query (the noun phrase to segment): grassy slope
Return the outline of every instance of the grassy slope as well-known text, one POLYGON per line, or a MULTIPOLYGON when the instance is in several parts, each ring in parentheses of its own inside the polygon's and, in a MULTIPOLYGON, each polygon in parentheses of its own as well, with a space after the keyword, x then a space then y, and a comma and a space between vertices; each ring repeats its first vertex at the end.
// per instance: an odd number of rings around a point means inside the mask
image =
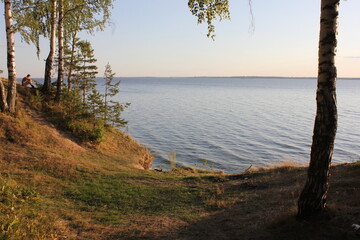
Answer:
POLYGON ((312 223, 295 221, 296 201, 305 178, 305 169, 287 166, 235 175, 227 175, 183 168, 168 172, 143 171, 140 164, 147 167, 152 158, 146 150, 130 138, 115 130, 109 130, 104 141, 98 146, 82 145, 75 142, 67 134, 56 129, 39 113, 29 109, 23 104, 19 104, 21 109, 15 119, 0 113, 0 209, 0 239, 359 239, 359 233, 351 228, 351 224, 360 222, 359 185, 360 163, 333 167, 329 201, 332 217, 328 220, 320 220, 312 223))

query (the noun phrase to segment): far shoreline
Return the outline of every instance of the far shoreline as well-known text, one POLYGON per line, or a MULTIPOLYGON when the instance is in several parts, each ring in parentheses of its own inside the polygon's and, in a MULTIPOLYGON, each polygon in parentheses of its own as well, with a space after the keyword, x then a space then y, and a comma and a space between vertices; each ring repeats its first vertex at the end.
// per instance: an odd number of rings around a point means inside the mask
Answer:
MULTIPOLYGON (((124 76, 117 76, 114 78, 119 78, 134 79, 138 78, 147 79, 167 79, 165 78, 172 79, 192 79, 190 78, 198 79, 203 78, 214 79, 218 78, 237 79, 270 79, 268 80, 277 79, 294 79, 311 80, 315 80, 318 78, 316 77, 295 77, 273 76, 130 76, 132 77, 124 76)), ((338 77, 337 80, 352 80, 356 81, 360 80, 360 77, 338 77)), ((33 77, 33 79, 37 80, 41 80, 45 78, 41 77, 33 77)), ((101 79, 104 77, 100 76, 97 76, 96 79, 101 79)), ((22 78, 17 78, 17 81, 20 82, 22 78)), ((56 81, 56 78, 52 78, 53 81, 56 81)))

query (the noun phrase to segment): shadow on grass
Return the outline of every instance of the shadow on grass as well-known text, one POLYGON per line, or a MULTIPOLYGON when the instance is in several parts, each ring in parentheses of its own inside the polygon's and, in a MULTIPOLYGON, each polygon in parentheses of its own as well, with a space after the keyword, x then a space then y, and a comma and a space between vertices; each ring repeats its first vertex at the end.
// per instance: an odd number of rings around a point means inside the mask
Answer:
POLYGON ((193 221, 189 221, 170 229, 157 229, 143 230, 139 227, 137 232, 131 231, 114 234, 107 239, 151 239, 162 240, 169 239, 192 240, 238 239, 251 240, 283 239, 306 240, 360 240, 360 231, 356 231, 352 228, 352 224, 358 224, 360 220, 360 193, 358 184, 359 164, 333 168, 331 184, 328 199, 329 212, 328 217, 311 221, 297 221, 295 217, 297 210, 296 202, 303 184, 305 175, 305 169, 284 171, 275 170, 246 180, 238 179, 224 183, 224 193, 237 196, 237 201, 233 204, 213 211, 209 211, 198 219, 193 221))
MULTIPOLYGON (((312 221, 297 221, 294 214, 289 212, 285 215, 273 217, 268 215, 264 209, 264 215, 254 214, 241 215, 242 210, 238 207, 235 207, 203 219, 195 223, 186 226, 179 229, 175 232, 171 232, 165 235, 155 237, 151 236, 145 237, 141 239, 152 239, 161 240, 170 239, 193 240, 237 239, 242 240, 298 240, 356 240, 360 239, 360 235, 359 231, 355 231, 351 226, 351 222, 352 216, 348 216, 346 212, 337 212, 331 219, 312 221)), ((130 239, 137 239, 135 238, 127 238, 130 239)))
MULTIPOLYGON (((296 203, 302 184, 303 172, 294 171, 286 173, 282 172, 279 176, 272 174, 271 179, 264 178, 260 183, 267 184, 270 188, 257 188, 257 184, 255 180, 252 184, 256 188, 246 189, 246 194, 253 194, 247 198, 239 202, 230 208, 219 211, 200 220, 182 227, 176 231, 153 239, 184 239, 209 240, 214 239, 265 240, 269 239, 314 240, 360 240, 360 231, 352 228, 352 224, 359 224, 360 220, 360 189, 358 183, 360 171, 359 163, 353 164, 333 167, 332 172, 331 185, 328 197, 328 210, 324 217, 310 221, 297 221, 295 217, 297 210, 296 203), (281 178, 284 181, 280 184, 281 178)), ((244 184, 239 182, 231 188, 237 189, 236 194, 242 193, 238 190, 244 184)))

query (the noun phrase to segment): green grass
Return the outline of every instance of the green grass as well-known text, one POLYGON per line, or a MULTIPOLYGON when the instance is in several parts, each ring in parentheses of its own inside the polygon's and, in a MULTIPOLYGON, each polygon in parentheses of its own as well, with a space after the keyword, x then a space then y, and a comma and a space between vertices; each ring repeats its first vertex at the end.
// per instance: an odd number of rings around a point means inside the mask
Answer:
POLYGON ((41 210, 39 198, 39 193, 28 187, 19 185, 16 181, 8 177, 0 176, 0 239, 5 240, 32 239, 43 239, 56 238, 57 232, 53 224, 55 219, 50 220, 50 215, 41 210))
POLYGON ((197 187, 195 184, 187 184, 186 181, 181 181, 185 178, 162 176, 154 174, 145 174, 141 176, 132 176, 120 174, 112 175, 84 175, 70 185, 65 190, 65 196, 81 205, 85 209, 89 209, 97 211, 114 211, 118 214, 125 216, 136 214, 151 215, 171 215, 181 219, 190 219, 196 217, 196 210, 205 204, 212 193, 210 189, 197 187), (164 184, 153 184, 156 182, 167 182, 164 184))

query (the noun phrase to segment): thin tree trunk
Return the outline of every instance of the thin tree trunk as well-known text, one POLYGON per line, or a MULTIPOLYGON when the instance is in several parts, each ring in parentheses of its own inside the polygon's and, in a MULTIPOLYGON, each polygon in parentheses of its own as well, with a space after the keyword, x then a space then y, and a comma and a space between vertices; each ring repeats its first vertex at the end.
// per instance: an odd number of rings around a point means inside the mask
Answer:
POLYGON ((104 101, 105 99, 105 106, 104 119, 105 123, 107 122, 108 108, 107 95, 108 97, 108 82, 106 81, 108 81, 106 78, 105 89, 104 99, 105 97, 104 101))
POLYGON ((87 83, 85 69, 86 56, 84 56, 83 67, 84 71, 83 71, 82 75, 84 79, 82 80, 84 81, 83 84, 84 85, 83 88, 83 102, 84 106, 86 102, 86 97, 87 83))
POLYGON ((51 83, 51 79, 53 64, 55 56, 56 42, 56 31, 57 11, 57 0, 52 0, 52 8, 51 25, 50 46, 50 51, 48 56, 46 60, 45 69, 44 83, 43 90, 44 93, 50 93, 52 87, 51 83))
POLYGON ((71 77, 73 68, 73 65, 72 67, 74 60, 74 55, 76 40, 77 33, 74 33, 72 37, 72 40, 71 53, 69 66, 68 75, 68 90, 70 91, 72 87, 72 81, 71 77))
POLYGON ((5 15, 6 32, 7 44, 7 57, 8 79, 8 87, 7 102, 9 109, 8 109, 10 113, 15 113, 16 93, 16 76, 15 55, 15 51, 14 30, 12 20, 12 9, 11 0, 6 0, 4 1, 5 7, 4 5, 5 15))
POLYGON ((321 0, 321 22, 320 29, 318 79, 317 93, 316 97, 317 103, 317 109, 313 135, 313 141, 311 151, 310 165, 308 171, 308 175, 304 189, 303 189, 298 202, 298 219, 309 219, 321 213, 326 207, 327 194, 329 185, 328 182, 330 165, 334 147, 334 143, 337 127, 337 112, 336 89, 336 83, 337 73, 335 65, 335 60, 337 41, 337 28, 339 0, 321 0))
POLYGON ((55 100, 60 101, 62 91, 62 87, 64 75, 64 28, 64 19, 63 4, 63 0, 59 0, 59 12, 58 31, 58 69, 57 88, 55 100))
POLYGON ((8 105, 6 101, 5 90, 5 88, 1 79, 0 80, 0 111, 3 112, 7 111, 8 109, 8 105))

